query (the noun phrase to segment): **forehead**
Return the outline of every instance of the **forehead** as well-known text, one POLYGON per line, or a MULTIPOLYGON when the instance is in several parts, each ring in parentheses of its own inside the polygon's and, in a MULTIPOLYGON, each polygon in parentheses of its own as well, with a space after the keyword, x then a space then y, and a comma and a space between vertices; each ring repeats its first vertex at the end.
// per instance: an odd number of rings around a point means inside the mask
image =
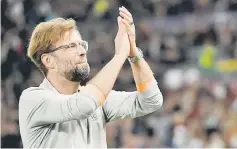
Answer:
POLYGON ((72 30, 70 35, 69 33, 69 40, 73 41, 74 40, 78 40, 76 41, 81 40, 81 36, 79 32, 80 31, 74 30, 72 30))
POLYGON ((71 31, 67 31, 62 35, 61 40, 59 40, 56 44, 56 45, 60 44, 65 43, 76 41, 78 41, 82 40, 81 36, 78 30, 69 30, 71 31))

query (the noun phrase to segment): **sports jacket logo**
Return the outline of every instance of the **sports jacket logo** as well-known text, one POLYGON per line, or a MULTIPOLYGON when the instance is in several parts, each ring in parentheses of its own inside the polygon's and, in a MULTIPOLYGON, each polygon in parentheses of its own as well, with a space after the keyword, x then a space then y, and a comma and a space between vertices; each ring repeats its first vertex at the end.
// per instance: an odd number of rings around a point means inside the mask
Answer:
POLYGON ((94 113, 91 115, 91 119, 95 121, 96 120, 99 118, 97 117, 96 113, 94 113))

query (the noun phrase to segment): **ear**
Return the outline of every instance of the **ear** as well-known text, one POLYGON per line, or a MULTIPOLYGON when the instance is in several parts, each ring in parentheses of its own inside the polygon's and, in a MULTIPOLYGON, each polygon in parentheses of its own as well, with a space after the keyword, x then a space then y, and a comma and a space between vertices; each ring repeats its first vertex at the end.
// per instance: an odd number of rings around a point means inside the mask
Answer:
POLYGON ((55 62, 55 61, 52 56, 51 56, 47 54, 42 54, 41 56, 41 60, 44 66, 48 69, 54 69, 56 67, 55 62))

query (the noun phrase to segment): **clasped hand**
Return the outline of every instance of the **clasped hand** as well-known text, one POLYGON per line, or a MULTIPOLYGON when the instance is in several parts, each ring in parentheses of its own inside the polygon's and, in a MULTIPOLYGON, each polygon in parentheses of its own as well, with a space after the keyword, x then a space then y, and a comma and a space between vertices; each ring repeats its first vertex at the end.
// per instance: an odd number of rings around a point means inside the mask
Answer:
POLYGON ((122 55, 126 57, 130 57, 135 56, 138 51, 137 50, 136 45, 136 41, 135 26, 133 20, 133 18, 131 14, 126 8, 122 6, 122 7, 119 8, 119 16, 117 17, 118 29, 117 36, 116 34, 115 41, 115 54, 120 55, 122 55))

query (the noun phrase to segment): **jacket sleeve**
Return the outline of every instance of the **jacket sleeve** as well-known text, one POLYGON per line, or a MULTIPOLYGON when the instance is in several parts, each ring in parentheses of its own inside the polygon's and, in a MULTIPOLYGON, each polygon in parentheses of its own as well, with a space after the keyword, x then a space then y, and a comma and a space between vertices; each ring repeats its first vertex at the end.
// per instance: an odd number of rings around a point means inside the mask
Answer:
POLYGON ((157 82, 154 80, 151 84, 147 90, 141 93, 136 91, 132 92, 111 91, 106 100, 103 104, 103 111, 105 116, 106 122, 110 122, 110 121, 128 118, 133 118, 142 116, 146 115, 155 111, 161 107, 163 103, 163 97, 159 89, 157 82))
POLYGON ((67 121, 79 119, 86 119, 96 110, 99 105, 98 100, 85 94, 81 92, 71 95, 67 95, 55 94, 47 89, 41 88, 31 88, 24 91, 20 97, 19 106, 19 120, 25 122, 27 126, 32 127, 45 124, 65 122, 67 121))

